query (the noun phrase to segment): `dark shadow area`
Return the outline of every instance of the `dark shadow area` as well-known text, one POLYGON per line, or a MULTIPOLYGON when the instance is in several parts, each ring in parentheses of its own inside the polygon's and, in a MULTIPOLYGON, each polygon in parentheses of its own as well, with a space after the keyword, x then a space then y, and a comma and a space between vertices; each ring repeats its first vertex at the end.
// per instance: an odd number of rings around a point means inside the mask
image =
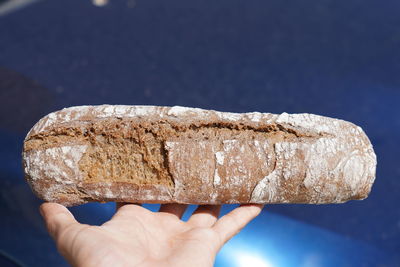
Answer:
POLYGON ((17 72, 0 66, 0 97, 1 101, 0 110, 0 128, 20 134, 27 133, 32 126, 43 116, 54 109, 55 105, 54 104, 55 101, 54 94, 44 87, 35 81, 17 72))

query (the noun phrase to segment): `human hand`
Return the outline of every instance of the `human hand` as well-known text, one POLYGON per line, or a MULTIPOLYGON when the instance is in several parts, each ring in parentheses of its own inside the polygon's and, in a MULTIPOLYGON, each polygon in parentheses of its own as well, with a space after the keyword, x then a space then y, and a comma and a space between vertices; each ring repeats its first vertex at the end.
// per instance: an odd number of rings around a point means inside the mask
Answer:
POLYGON ((263 207, 262 205, 243 205, 233 210, 229 213, 218 219, 221 206, 204 205, 197 208, 187 222, 180 220, 188 205, 176 204, 163 204, 158 212, 153 212, 136 204, 118 205, 117 211, 112 218, 101 226, 94 226, 78 223, 70 211, 63 206, 55 203, 45 203, 41 205, 40 210, 50 234, 56 242, 59 252, 74 266, 96 267, 109 266, 117 267, 126 266, 213 266, 216 254, 224 244, 260 213, 263 207))

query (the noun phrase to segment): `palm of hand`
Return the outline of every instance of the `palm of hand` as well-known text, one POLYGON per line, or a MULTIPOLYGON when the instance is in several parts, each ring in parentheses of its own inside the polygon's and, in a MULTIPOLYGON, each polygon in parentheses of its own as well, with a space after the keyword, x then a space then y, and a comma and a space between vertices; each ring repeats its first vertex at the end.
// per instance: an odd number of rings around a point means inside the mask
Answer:
POLYGON ((138 205, 128 204, 119 208, 111 220, 100 226, 94 226, 79 224, 65 207, 54 203, 46 203, 42 205, 41 210, 50 233, 56 241, 60 253, 74 266, 173 266, 212 266, 217 253, 223 245, 261 211, 262 206, 258 205, 241 206, 218 220, 220 206, 200 206, 186 223, 180 219, 186 208, 186 205, 172 204, 161 205, 160 212, 152 212, 138 205))

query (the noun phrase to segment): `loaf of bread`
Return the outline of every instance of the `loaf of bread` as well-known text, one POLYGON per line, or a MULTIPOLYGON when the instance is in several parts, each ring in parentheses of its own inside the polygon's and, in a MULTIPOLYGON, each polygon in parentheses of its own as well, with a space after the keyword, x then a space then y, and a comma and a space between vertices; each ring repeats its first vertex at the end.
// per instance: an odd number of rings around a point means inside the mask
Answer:
POLYGON ((108 202, 216 204, 233 203, 339 203, 354 199, 363 199, 368 196, 375 178, 376 156, 368 138, 360 127, 342 120, 308 114, 231 113, 176 106, 172 107, 107 105, 69 107, 43 117, 30 131, 24 140, 23 163, 26 179, 35 194, 44 200, 71 206, 93 201, 108 202))

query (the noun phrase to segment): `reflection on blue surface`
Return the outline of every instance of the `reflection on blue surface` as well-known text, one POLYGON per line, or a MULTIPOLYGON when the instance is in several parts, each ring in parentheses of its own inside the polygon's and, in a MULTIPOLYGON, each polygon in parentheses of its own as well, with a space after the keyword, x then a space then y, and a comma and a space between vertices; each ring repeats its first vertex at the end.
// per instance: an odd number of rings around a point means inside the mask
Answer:
POLYGON ((246 266, 241 263, 253 261, 255 265, 246 265, 249 266, 281 266, 285 267, 294 266, 314 267, 315 266, 376 266, 381 265, 385 266, 390 263, 390 259, 384 253, 373 247, 363 243, 331 232, 323 229, 268 212, 268 205, 262 214, 247 228, 238 236, 233 238, 221 251, 218 257, 216 266, 235 266, 239 267, 246 266))

